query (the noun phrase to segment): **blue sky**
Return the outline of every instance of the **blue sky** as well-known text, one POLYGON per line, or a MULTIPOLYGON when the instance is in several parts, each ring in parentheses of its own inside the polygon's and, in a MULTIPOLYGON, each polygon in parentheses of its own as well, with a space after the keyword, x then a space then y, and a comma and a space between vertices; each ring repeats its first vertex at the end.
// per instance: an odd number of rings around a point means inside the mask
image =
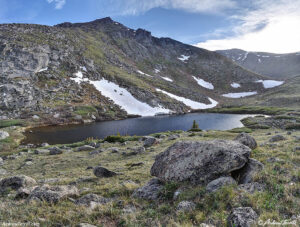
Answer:
POLYGON ((53 25, 64 22, 85 22, 108 16, 121 23, 131 28, 142 28, 151 31, 153 35, 160 37, 170 37, 183 42, 196 45, 200 47, 212 50, 220 49, 239 48, 251 51, 264 51, 280 53, 296 52, 300 51, 300 0, 183 0, 0 0, 0 23, 31 23, 53 25))

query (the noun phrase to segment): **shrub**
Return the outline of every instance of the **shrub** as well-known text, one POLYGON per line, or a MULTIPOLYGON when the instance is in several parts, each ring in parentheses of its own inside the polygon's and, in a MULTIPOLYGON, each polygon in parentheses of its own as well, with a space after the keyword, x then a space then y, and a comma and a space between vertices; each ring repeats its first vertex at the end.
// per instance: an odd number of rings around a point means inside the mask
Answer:
POLYGON ((122 143, 125 142, 124 136, 123 138, 119 133, 116 135, 107 136, 104 140, 105 141, 112 143, 118 142, 122 143))

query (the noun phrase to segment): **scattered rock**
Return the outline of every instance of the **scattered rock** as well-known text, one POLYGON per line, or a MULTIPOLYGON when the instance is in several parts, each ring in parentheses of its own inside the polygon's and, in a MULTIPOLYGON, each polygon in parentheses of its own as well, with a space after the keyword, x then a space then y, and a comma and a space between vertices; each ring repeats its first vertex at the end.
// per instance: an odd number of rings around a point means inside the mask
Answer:
POLYGON ((5 138, 9 137, 9 133, 5 131, 0 130, 0 140, 7 139, 5 138))
POLYGON ((254 226, 258 218, 258 216, 254 210, 250 207, 241 207, 233 209, 227 220, 227 222, 228 226, 233 227, 249 227, 254 226))
POLYGON ((144 163, 143 162, 139 162, 137 163, 133 163, 129 165, 129 168, 140 166, 144 165, 144 163))
POLYGON ((159 199, 161 195, 161 191, 163 190, 163 182, 156 178, 152 179, 147 183, 147 184, 140 188, 136 189, 132 195, 134 197, 147 200, 157 200, 159 199))
POLYGON ((50 151, 47 149, 36 149, 35 151, 34 149, 34 154, 50 154, 50 151))
POLYGON ((47 143, 43 143, 42 142, 41 147, 44 147, 51 146, 47 143))
POLYGON ((234 178, 237 179, 238 183, 241 184, 251 183, 253 181, 253 177, 263 169, 263 164, 260 162, 254 159, 249 159, 249 162, 241 169, 233 173, 234 178))
POLYGON ((294 152, 299 151, 300 151, 300 147, 295 147, 293 150, 294 152))
POLYGON ((175 134, 173 134, 169 136, 168 139, 169 140, 175 140, 181 137, 179 136, 181 135, 175 134))
POLYGON ((8 172, 4 169, 0 168, 0 175, 6 175, 7 173, 8 172))
POLYGON ((112 153, 118 153, 119 152, 119 148, 115 147, 113 147, 109 149, 111 152, 112 153))
POLYGON ((116 175, 116 173, 109 170, 103 167, 99 166, 98 166, 94 168, 93 172, 95 176, 100 178, 104 177, 105 178, 112 177, 116 175))
POLYGON ((24 175, 17 175, 19 176, 14 176, 2 179, 0 182, 0 190, 4 190, 9 187, 13 189, 14 190, 18 190, 19 188, 30 187, 36 185, 36 181, 32 178, 24 175))
POLYGON ((32 191, 35 187, 31 187, 33 188, 22 188, 18 189, 17 193, 16 194, 15 199, 27 199, 32 191))
POLYGON ((150 147, 158 143, 159 142, 158 139, 157 139, 154 137, 149 136, 144 142, 144 147, 150 147))
POLYGON ((184 142, 178 142, 171 146, 164 152, 156 156, 155 161, 151 169, 151 175, 159 178, 165 181, 170 181, 179 182, 188 180, 194 184, 198 184, 207 183, 223 175, 227 175, 233 171, 242 168, 247 162, 251 152, 251 148, 234 141, 215 140, 211 141, 206 141, 194 142, 190 141, 184 142))
POLYGON ((70 197, 79 196, 79 192, 77 188, 74 186, 69 186, 71 185, 65 186, 54 186, 44 185, 40 187, 36 187, 30 194, 28 198, 30 201, 33 200, 45 201, 49 203, 56 203, 61 200, 70 197))
POLYGON ((125 156, 134 156, 142 153, 145 152, 145 148, 143 147, 138 147, 131 149, 134 151, 130 152, 127 153, 125 152, 121 153, 125 156))
POLYGON ((74 202, 76 203, 74 204, 85 206, 91 208, 89 209, 93 209, 100 205, 106 204, 107 203, 111 201, 111 200, 95 194, 88 194, 83 196, 74 202))
POLYGON ((253 182, 253 183, 242 184, 237 187, 241 190, 243 190, 251 194, 253 194, 255 192, 262 192, 264 191, 266 186, 263 184, 261 184, 257 182, 253 182))
POLYGON ((214 192, 218 190, 219 189, 224 186, 237 184, 237 182, 231 177, 221 177, 217 179, 210 182, 206 187, 206 191, 209 192, 214 192))
POLYGON ((91 151, 95 149, 96 148, 89 145, 83 145, 85 146, 78 147, 75 151, 79 152, 84 151, 91 151))
POLYGON ((48 154, 53 155, 58 155, 63 153, 63 152, 60 148, 56 147, 52 147, 52 148, 47 149, 51 152, 48 154))
POLYGON ((97 149, 99 150, 96 150, 89 152, 89 155, 97 155, 105 151, 101 149, 97 149))
POLYGON ((289 131, 288 130, 287 135, 292 135, 292 133, 293 132, 289 131))
POLYGON ((269 139, 269 142, 276 142, 286 140, 286 138, 284 136, 280 135, 276 135, 272 137, 269 139))
POLYGON ((234 140, 240 142, 240 143, 245 145, 246 146, 247 146, 253 150, 253 149, 257 148, 257 143, 255 139, 251 136, 246 133, 242 132, 244 133, 239 134, 234 140))
POLYGON ((196 206, 195 203, 188 201, 182 201, 178 204, 177 209, 177 211, 186 212, 188 212, 194 210, 196 206))

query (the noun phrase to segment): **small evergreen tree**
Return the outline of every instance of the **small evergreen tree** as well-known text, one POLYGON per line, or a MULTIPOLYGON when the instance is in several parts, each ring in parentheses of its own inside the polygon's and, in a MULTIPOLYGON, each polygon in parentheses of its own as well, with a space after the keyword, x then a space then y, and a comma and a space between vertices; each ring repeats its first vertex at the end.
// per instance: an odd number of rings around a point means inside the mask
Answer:
POLYGON ((193 122, 192 128, 188 131, 194 131, 195 132, 202 131, 199 127, 198 123, 197 123, 195 119, 193 122))

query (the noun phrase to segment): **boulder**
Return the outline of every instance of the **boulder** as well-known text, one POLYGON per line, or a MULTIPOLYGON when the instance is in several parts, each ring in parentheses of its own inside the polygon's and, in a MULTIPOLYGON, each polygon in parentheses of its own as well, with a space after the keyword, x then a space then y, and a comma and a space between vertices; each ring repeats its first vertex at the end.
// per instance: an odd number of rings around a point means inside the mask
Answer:
POLYGON ((245 191, 251 194, 255 193, 256 192, 263 192, 265 189, 267 187, 263 184, 261 184, 257 182, 253 182, 253 183, 242 184, 238 186, 239 189, 243 191, 245 191))
POLYGON ((36 187, 30 194, 28 198, 29 201, 33 200, 44 201, 50 203, 56 203, 61 200, 70 197, 79 196, 79 192, 77 188, 74 186, 69 186, 71 185, 65 186, 54 186, 44 185, 40 187, 36 187))
POLYGON ((239 134, 234 140, 241 143, 242 144, 246 146, 247 146, 253 150, 253 149, 257 148, 257 143, 255 139, 251 136, 246 133, 242 132, 244 133, 239 134))
POLYGON ((286 140, 286 138, 284 136, 280 135, 276 135, 272 137, 269 139, 269 142, 276 142, 286 140))
POLYGON ((48 154, 53 155, 58 155, 63 153, 63 152, 60 148, 56 147, 52 147, 52 148, 47 149, 51 152, 48 154))
POLYGON ((4 160, 0 157, 0 165, 3 165, 4 164, 4 160))
POLYGON ((153 145, 158 143, 159 141, 157 138, 149 136, 148 138, 144 140, 144 147, 147 147, 145 148, 149 147, 153 146, 153 145))
POLYGON ((300 147, 298 146, 293 149, 294 152, 299 151, 300 151, 300 147))
POLYGON ((32 191, 35 187, 31 187, 33 188, 22 188, 18 189, 17 193, 16 194, 15 199, 27 199, 32 191))
POLYGON ((181 135, 175 134, 173 134, 169 136, 168 139, 169 140, 175 140, 181 137, 179 136, 181 135))
POLYGON ((237 182, 231 177, 221 177, 217 179, 210 182, 206 187, 206 191, 209 192, 214 192, 218 190, 219 189, 224 186, 237 184, 237 182))
POLYGON ((258 216, 254 210, 250 207, 241 207, 233 209, 227 220, 227 223, 229 227, 250 227, 255 226, 256 222, 257 222, 258 216))
POLYGON ((14 189, 12 190, 17 190, 20 188, 26 187, 30 187, 36 185, 36 181, 32 178, 24 175, 16 175, 18 176, 14 176, 2 179, 0 182, 0 190, 4 190, 9 187, 10 188, 14 189))
POLYGON ((196 207, 195 203, 188 201, 181 201, 178 205, 177 207, 177 211, 186 212, 193 211, 196 207))
POLYGON ((134 197, 147 200, 157 200, 159 199, 161 195, 161 191, 163 190, 163 182, 156 178, 153 178, 155 179, 151 179, 147 184, 146 183, 143 187, 136 189, 132 195, 134 197))
POLYGON ((5 138, 9 137, 9 133, 5 131, 0 130, 0 140, 7 139, 5 138))
POLYGON ((244 184, 253 182, 253 177, 263 169, 263 164, 260 162, 254 159, 249 159, 248 163, 241 169, 238 170, 233 173, 234 178, 237 179, 237 180, 239 184, 244 184))
POLYGON ((105 168, 100 166, 98 166, 94 168, 93 172, 96 177, 100 178, 104 177, 105 178, 112 177, 116 175, 116 173, 105 168))
POLYGON ((211 141, 203 141, 195 142, 189 141, 176 143, 170 147, 164 152, 156 156, 155 161, 151 169, 151 175, 159 178, 165 181, 171 181, 176 182, 189 181, 194 184, 200 184, 207 183, 220 177, 242 168, 248 161, 251 151, 249 147, 234 141, 216 140, 211 141))
POLYGON ((111 201, 111 200, 95 194, 88 194, 83 196, 77 200, 75 202, 76 205, 80 205, 88 207, 92 209, 93 209, 98 206, 104 204, 109 203, 107 202, 111 201))
POLYGON ((42 142, 41 147, 46 147, 50 145, 47 143, 43 143, 42 142))
POLYGON ((83 145, 85 146, 78 147, 76 151, 78 152, 85 151, 91 151, 95 149, 95 147, 88 145, 83 145))
POLYGON ((89 152, 89 155, 97 155, 105 151, 101 149, 97 149, 99 150, 96 150, 89 152))
POLYGON ((35 151, 34 149, 34 154, 50 154, 50 151, 47 149, 36 149, 35 151))

